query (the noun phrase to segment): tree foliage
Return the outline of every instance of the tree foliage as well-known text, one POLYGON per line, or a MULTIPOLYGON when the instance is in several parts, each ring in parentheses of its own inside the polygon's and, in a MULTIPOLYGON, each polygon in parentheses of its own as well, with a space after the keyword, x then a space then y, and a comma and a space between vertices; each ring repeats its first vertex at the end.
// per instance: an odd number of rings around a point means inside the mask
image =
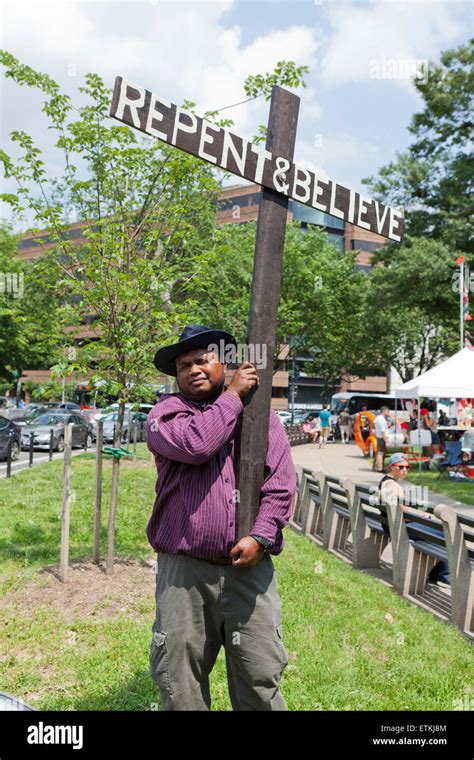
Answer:
MULTIPOLYGON (((328 389, 342 374, 364 373, 371 365, 371 357, 364 336, 364 307, 367 282, 365 275, 354 270, 354 256, 340 253, 328 240, 326 232, 317 228, 302 229, 298 222, 288 224, 286 233, 276 339, 276 357, 282 347, 290 342, 298 347, 297 352, 315 358, 306 368, 323 376, 328 389)), ((256 224, 248 223, 244 225, 227 225, 216 231, 213 258, 209 260, 205 276, 206 288, 199 287, 192 294, 195 303, 194 316, 198 323, 211 317, 210 324, 221 324, 227 314, 227 323, 241 343, 246 341, 256 224)))
POLYGON ((40 260, 26 261, 19 259, 17 255, 18 238, 7 224, 1 224, 0 229, 0 375, 12 383, 14 370, 20 373, 25 369, 39 369, 56 357, 60 356, 65 343, 64 329, 71 316, 70 308, 63 303, 54 281, 45 277, 43 264, 40 260))
POLYGON ((405 381, 429 369, 457 350, 459 346, 459 287, 457 287, 455 257, 450 247, 439 241, 408 237, 395 253, 379 256, 385 266, 375 266, 368 278, 370 297, 366 318, 366 326, 373 348, 375 362, 394 366, 405 381))
POLYGON ((424 75, 413 82, 423 101, 424 109, 413 116, 409 130, 414 138, 409 150, 398 156, 397 160, 381 168, 378 176, 364 179, 373 195, 384 202, 405 207, 407 212, 407 231, 408 235, 433 237, 456 249, 472 251, 474 207, 473 192, 474 162, 472 151, 473 130, 474 58, 474 41, 443 53, 439 63, 430 63, 425 67, 424 75))

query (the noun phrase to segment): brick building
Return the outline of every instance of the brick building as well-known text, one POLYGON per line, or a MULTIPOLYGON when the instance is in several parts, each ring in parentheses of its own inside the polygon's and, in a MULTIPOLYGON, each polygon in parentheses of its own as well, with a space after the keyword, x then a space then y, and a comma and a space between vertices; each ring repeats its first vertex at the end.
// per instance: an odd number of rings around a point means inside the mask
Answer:
MULTIPOLYGON (((342 252, 356 251, 356 268, 366 271, 370 268, 371 254, 385 244, 385 238, 345 222, 338 218, 291 200, 289 200, 288 221, 299 220, 303 228, 309 225, 316 225, 326 229, 330 241, 342 252)), ((260 186, 247 184, 226 187, 220 199, 216 220, 217 224, 238 224, 256 220, 258 217, 260 186)), ((278 368, 273 377, 272 404, 277 409, 288 409, 288 397, 289 375, 286 365, 288 350, 284 349, 278 357, 278 368)), ((296 382, 298 390, 296 400, 296 407, 310 407, 319 406, 323 383, 321 378, 300 376, 296 382)), ((48 246, 48 236, 36 233, 27 233, 20 238, 18 254, 21 259, 31 260, 40 257, 48 246), (42 237, 41 245, 34 241, 42 237)), ((360 391, 387 392, 387 376, 361 378, 355 377, 341 383, 333 391, 360 391)), ((81 341, 94 339, 94 333, 87 324, 80 328, 68 328, 69 331, 75 331, 75 340, 81 341)), ((78 222, 70 224, 68 238, 79 245, 81 244, 83 223, 78 222)), ((34 375, 35 379, 46 381, 50 379, 48 370, 25 371, 24 378, 34 375)), ((166 378, 157 378, 157 384, 165 384, 166 378)))

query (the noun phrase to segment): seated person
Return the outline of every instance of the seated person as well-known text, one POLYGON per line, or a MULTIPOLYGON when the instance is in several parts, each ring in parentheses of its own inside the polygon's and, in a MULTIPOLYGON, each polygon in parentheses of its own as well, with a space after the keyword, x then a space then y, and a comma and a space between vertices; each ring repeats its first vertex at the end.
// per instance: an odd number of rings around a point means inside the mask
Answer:
POLYGON ((303 431, 311 436, 311 443, 315 443, 319 435, 320 429, 319 425, 316 422, 315 418, 309 417, 303 424, 303 431))
POLYGON ((438 421, 438 426, 449 426, 449 420, 447 416, 444 411, 441 410, 439 414, 438 421))
MULTIPOLYGON (((380 503, 386 506, 391 506, 395 504, 403 511, 407 511, 410 505, 406 504, 406 495, 400 481, 406 478, 410 465, 405 454, 398 452, 391 456, 388 463, 387 473, 381 480, 379 485, 380 503)), ((443 586, 450 585, 450 579, 449 568, 446 562, 440 560, 431 571, 428 577, 428 582, 443 586)), ((444 536, 443 531, 438 529, 438 527, 428 528, 424 525, 416 523, 416 521, 411 518, 406 522, 413 527, 418 527, 433 533, 433 535, 444 536)), ((425 517, 432 518, 431 514, 422 510, 418 512, 425 517)), ((423 540, 415 538, 413 540, 423 540)))

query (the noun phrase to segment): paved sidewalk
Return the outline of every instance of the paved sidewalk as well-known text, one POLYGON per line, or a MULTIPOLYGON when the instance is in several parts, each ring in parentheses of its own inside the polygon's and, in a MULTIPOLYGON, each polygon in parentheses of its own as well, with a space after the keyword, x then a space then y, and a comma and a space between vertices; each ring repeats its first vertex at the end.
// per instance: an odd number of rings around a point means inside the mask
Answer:
MULTIPOLYGON (((22 471, 30 469, 29 466, 29 455, 28 451, 21 451, 20 459, 11 463, 11 474, 12 476, 22 471)), ((33 468, 37 465, 46 463, 50 461, 48 452, 35 450, 33 458, 33 468)), ((5 461, 0 461, 0 480, 6 477, 7 466, 5 461)), ((85 453, 83 448, 77 448, 72 450, 72 457, 75 457, 85 453)), ((53 461, 60 459, 64 459, 64 452, 53 452, 53 461)), ((95 453, 96 450, 95 445, 88 448, 86 453, 95 453)))
MULTIPOLYGON (((354 443, 345 444, 338 443, 328 443, 325 448, 319 449, 318 445, 308 444, 292 447, 292 454, 294 463, 315 470, 319 470, 342 479, 347 478, 356 483, 371 484, 378 484, 382 476, 372 470, 371 460, 365 458, 360 450, 354 443)), ((452 507, 458 511, 473 513, 474 507, 452 499, 445 495, 435 493, 429 487, 428 492, 428 503, 433 506, 442 503, 452 507)))

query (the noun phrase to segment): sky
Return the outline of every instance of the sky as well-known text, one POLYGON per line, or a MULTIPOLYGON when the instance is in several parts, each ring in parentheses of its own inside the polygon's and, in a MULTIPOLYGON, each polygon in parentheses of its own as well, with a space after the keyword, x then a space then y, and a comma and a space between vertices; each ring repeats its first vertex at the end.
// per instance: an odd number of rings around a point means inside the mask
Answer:
MULTIPOLYGON (((180 105, 185 99, 196 103, 199 114, 245 100, 243 82, 248 75, 269 73, 280 59, 308 65, 307 87, 298 91, 301 101, 294 161, 303 166, 319 170, 342 185, 364 192, 361 179, 374 174, 411 143, 408 128, 413 114, 423 107, 410 77, 423 61, 437 61, 441 53, 467 41, 473 30, 473 3, 462 0, 341 0, 167 0, 63 0, 54 3, 41 0, 0 0, 0 46, 22 61, 56 79, 77 104, 81 103, 78 89, 85 73, 98 72, 111 87, 118 74, 180 105)), ((19 128, 30 134, 43 150, 48 174, 59 175, 64 166, 42 113, 40 96, 1 77, 1 148, 14 155, 8 134, 19 128)), ((249 140, 268 119, 268 104, 262 98, 224 111, 236 123, 231 131, 249 140)), ((11 218, 8 207, 1 205, 0 217, 11 218)), ((3 180, 2 191, 13 187, 3 180)))

